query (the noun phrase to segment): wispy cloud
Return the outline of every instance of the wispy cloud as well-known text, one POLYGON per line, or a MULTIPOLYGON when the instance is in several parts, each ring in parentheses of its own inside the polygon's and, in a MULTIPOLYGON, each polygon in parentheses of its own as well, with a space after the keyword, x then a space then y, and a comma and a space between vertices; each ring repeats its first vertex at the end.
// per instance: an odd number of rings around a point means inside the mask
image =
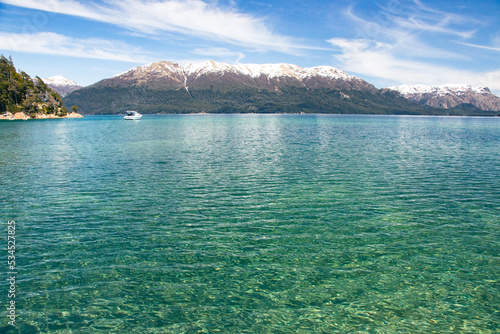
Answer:
POLYGON ((399 27, 404 28, 410 29, 416 31, 420 31, 440 33, 445 34, 457 36, 465 39, 473 36, 478 30, 472 30, 466 31, 455 29, 448 27, 449 23, 449 18, 443 18, 440 22, 431 23, 411 17, 412 18, 404 19, 398 18, 394 21, 399 27))
POLYGON ((119 41, 113 41, 95 38, 87 39, 75 39, 60 34, 45 32, 32 34, 24 33, 12 33, 0 32, 0 44, 4 50, 20 52, 46 54, 98 59, 113 60, 136 63, 139 62, 149 62, 152 56, 140 49, 119 41))
POLYGON ((339 67, 362 76, 368 76, 384 82, 415 84, 419 83, 427 84, 464 83, 489 87, 494 90, 500 90, 499 71, 489 71, 477 72, 472 70, 473 66, 468 69, 462 65, 473 60, 462 51, 452 46, 459 44, 496 51, 500 49, 495 47, 486 47, 466 42, 474 37, 483 24, 475 19, 467 16, 434 9, 425 5, 420 0, 406 1, 404 6, 398 1, 388 1, 387 6, 379 6, 380 12, 367 15, 357 14, 356 6, 349 6, 344 13, 355 25, 357 36, 353 38, 333 38, 327 41, 339 51, 334 56, 339 67), (451 65, 443 65, 445 60, 461 60, 462 68, 455 68, 451 65))
POLYGON ((435 9, 424 4, 419 0, 413 0, 414 5, 412 6, 400 7, 400 11, 394 17, 394 21, 400 28, 407 28, 417 32, 432 32, 456 36, 463 38, 471 38, 477 31, 477 29, 464 29, 463 24, 481 24, 477 20, 467 16, 435 9))
POLYGON ((476 48, 483 49, 487 50, 500 52, 500 47, 496 47, 488 46, 481 45, 468 43, 460 42, 460 44, 467 46, 476 48))
POLYGON ((463 83, 478 86, 486 86, 494 90, 500 90, 500 71, 477 72, 465 70, 461 70, 450 67, 442 66, 401 56, 397 56, 392 53, 391 45, 367 40, 354 40, 335 38, 327 41, 341 50, 341 54, 335 56, 336 60, 340 63, 342 68, 347 71, 398 83, 415 84, 432 84, 463 83))
POLYGON ((156 35, 162 32, 172 32, 207 39, 222 41, 229 43, 257 49, 274 50, 291 53, 303 47, 290 37, 274 33, 267 23, 263 19, 239 12, 233 8, 227 8, 218 7, 215 2, 208 3, 198 0, 109 0, 102 4, 90 1, 83 3, 72 0, 1 0, 6 3, 17 6, 64 14, 112 24, 126 28, 133 32, 156 35))
MULTIPOLYGON (((393 54, 405 54, 414 57, 418 57, 440 59, 464 59, 464 55, 447 49, 434 46, 429 44, 426 40, 421 38, 423 31, 431 30, 430 26, 424 29, 424 27, 408 23, 409 17, 408 8, 399 7, 395 8, 387 8, 381 7, 380 12, 372 16, 370 20, 355 14, 355 7, 351 5, 346 9, 344 13, 355 25, 356 39, 360 39, 371 40, 375 42, 382 42, 389 48, 393 54)), ((461 32, 455 32, 448 28, 450 34, 460 34, 461 32)), ((410 13, 416 15, 414 11, 410 13)))

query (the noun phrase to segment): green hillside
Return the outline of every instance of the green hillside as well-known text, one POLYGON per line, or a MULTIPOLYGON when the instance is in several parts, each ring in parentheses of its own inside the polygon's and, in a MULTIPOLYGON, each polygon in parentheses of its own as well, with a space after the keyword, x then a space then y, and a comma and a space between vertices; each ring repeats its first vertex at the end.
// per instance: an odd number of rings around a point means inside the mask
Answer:
POLYGON ((323 113, 358 114, 403 114, 426 115, 465 115, 469 114, 480 115, 490 115, 490 113, 468 108, 440 109, 420 105, 403 98, 399 93, 388 90, 379 90, 373 91, 357 90, 313 89, 294 87, 283 87, 279 93, 251 88, 220 89, 213 87, 202 89, 189 89, 189 92, 184 89, 162 89, 158 87, 151 88, 142 86, 123 86, 101 87, 91 86, 73 92, 64 98, 65 103, 69 105, 78 105, 79 110, 85 114, 118 114, 123 113, 127 110, 137 110, 145 114, 170 113, 323 113))
POLYGON ((0 113, 5 114, 23 113, 28 117, 34 118, 40 115, 66 116, 68 112, 63 103, 59 95, 45 84, 39 77, 32 79, 29 75, 22 71, 17 71, 11 59, 8 59, 2 55, 0 61, 0 113))

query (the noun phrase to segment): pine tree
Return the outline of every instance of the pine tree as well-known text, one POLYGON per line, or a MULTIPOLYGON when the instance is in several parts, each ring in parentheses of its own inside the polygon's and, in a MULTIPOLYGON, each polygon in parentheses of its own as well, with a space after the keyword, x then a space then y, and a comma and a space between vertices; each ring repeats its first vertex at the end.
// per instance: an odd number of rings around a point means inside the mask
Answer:
POLYGON ((0 112, 9 112, 14 113, 20 111, 33 117, 41 113, 45 114, 49 113, 63 116, 68 113, 59 95, 45 84, 38 76, 33 81, 28 74, 23 71, 18 72, 14 65, 11 57, 7 58, 1 55, 0 60, 0 112))

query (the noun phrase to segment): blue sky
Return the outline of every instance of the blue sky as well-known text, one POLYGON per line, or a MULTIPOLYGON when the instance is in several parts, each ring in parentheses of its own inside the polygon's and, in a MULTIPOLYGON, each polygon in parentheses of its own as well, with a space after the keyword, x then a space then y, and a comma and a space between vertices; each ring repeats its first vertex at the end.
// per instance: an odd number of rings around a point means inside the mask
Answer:
POLYGON ((106 0, 102 1, 52 0, 0 0, 0 52, 7 56, 12 55, 15 65, 29 74, 44 77, 63 75, 85 86, 127 70, 132 67, 160 60, 170 60, 183 64, 209 59, 229 63, 290 63, 305 67, 324 65, 334 66, 366 80, 380 88, 400 84, 430 84, 463 83, 479 86, 488 86, 497 96, 500 92, 500 0, 392 0, 364 1, 340 0, 336 1, 302 0, 245 1, 233 0, 106 0))

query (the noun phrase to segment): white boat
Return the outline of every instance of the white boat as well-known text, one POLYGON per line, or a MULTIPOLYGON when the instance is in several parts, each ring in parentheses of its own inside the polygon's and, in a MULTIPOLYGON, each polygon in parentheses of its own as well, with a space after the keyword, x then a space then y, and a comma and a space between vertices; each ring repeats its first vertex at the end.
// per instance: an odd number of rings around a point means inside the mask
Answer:
POLYGON ((135 111, 127 111, 127 116, 124 117, 125 120, 140 120, 142 116, 142 115, 135 111))

